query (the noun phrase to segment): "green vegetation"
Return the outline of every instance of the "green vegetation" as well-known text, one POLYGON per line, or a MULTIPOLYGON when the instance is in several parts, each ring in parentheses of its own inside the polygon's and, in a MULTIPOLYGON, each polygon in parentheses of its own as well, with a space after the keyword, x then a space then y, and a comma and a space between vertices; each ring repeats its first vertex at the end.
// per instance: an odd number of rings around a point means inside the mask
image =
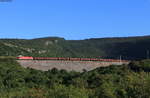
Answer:
POLYGON ((147 51, 150 50, 150 36, 145 36, 143 37, 136 37, 116 38, 103 38, 80 40, 66 40, 62 38, 52 37, 43 38, 27 40, 23 39, 0 39, 0 56, 16 56, 20 55, 29 56, 56 57, 96 57, 100 56, 102 58, 110 58, 119 59, 119 56, 122 55, 122 58, 125 59, 133 60, 136 59, 143 59, 147 58, 147 51))
POLYGON ((83 73, 75 72, 68 72, 64 70, 61 70, 53 69, 45 72, 28 68, 27 69, 23 68, 12 58, 7 58, 1 57, 0 60, 0 98, 149 98, 150 94, 150 60, 135 61, 130 63, 129 65, 117 66, 113 65, 113 66, 98 68, 89 72, 85 71, 83 73))

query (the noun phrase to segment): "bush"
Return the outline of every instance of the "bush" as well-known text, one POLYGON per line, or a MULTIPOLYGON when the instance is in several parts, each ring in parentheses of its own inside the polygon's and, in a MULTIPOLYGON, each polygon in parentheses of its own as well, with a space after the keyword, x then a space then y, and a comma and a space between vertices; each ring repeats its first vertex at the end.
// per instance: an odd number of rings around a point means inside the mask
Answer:
POLYGON ((150 70, 150 60, 143 60, 139 61, 134 61, 129 64, 129 66, 132 70, 136 71, 140 71, 143 70, 147 72, 149 72, 150 70))

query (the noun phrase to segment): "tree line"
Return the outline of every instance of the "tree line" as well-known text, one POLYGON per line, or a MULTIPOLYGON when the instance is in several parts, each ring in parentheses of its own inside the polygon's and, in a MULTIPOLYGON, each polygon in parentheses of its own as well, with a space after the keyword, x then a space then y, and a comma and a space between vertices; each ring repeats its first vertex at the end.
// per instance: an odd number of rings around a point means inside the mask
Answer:
POLYGON ((28 68, 27 69, 23 68, 12 58, 0 58, 0 97, 3 98, 149 98, 150 94, 150 60, 133 61, 129 65, 125 65, 119 66, 114 65, 107 67, 103 67, 87 72, 85 69, 83 73, 77 72, 73 72, 75 71, 68 72, 65 70, 58 70, 55 68, 51 70, 45 71, 36 70, 28 68))

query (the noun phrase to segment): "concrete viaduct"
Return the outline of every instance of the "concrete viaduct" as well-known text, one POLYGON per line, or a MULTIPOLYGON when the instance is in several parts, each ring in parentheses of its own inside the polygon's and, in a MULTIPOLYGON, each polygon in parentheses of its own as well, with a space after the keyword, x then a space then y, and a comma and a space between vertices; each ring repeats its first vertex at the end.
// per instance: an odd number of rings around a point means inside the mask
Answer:
POLYGON ((27 67, 39 70, 46 71, 51 69, 56 68, 59 70, 64 69, 68 71, 73 71, 82 72, 84 69, 88 71, 95 69, 99 67, 104 67, 112 65, 118 65, 127 64, 130 62, 109 62, 93 61, 64 61, 48 60, 17 60, 17 62, 19 62, 21 66, 25 67, 23 68, 27 68, 27 67))

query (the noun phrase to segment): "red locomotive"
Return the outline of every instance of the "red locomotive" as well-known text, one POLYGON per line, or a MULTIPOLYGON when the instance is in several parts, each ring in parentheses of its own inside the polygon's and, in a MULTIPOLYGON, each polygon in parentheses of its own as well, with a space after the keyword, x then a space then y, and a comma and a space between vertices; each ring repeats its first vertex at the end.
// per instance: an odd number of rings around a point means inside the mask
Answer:
POLYGON ((17 59, 22 60, 33 60, 33 57, 21 56, 22 57, 17 57, 17 59))

